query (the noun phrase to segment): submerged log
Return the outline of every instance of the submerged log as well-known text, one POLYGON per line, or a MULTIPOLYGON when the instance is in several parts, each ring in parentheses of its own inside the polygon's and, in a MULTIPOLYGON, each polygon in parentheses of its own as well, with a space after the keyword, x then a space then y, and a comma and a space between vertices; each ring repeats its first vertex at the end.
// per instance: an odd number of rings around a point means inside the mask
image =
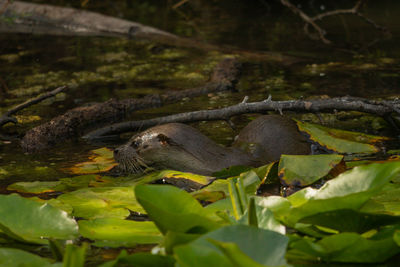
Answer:
POLYGON ((28 131, 21 142, 23 149, 28 152, 37 152, 49 148, 66 140, 78 137, 96 126, 107 123, 116 122, 121 120, 134 111, 149 108, 159 107, 165 104, 176 102, 185 97, 193 97, 215 92, 230 90, 234 89, 240 73, 240 65, 234 58, 228 58, 223 60, 217 65, 212 74, 209 81, 204 85, 200 87, 178 91, 171 91, 164 94, 159 94, 150 95, 140 99, 128 99, 118 100, 112 99, 106 102, 82 107, 78 107, 68 111, 64 114, 54 118, 48 122, 38 126, 28 131))

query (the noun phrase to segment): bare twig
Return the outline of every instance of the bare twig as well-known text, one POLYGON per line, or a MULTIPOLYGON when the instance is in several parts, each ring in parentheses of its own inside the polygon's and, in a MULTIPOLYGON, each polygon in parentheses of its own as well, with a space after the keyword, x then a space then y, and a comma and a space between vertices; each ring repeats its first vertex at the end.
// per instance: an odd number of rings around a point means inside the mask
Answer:
POLYGON ((384 27, 378 24, 360 12, 360 7, 364 4, 365 0, 358 0, 352 8, 348 9, 339 9, 325 12, 317 15, 313 17, 311 17, 306 14, 301 10, 294 5, 288 0, 281 0, 281 3, 289 8, 293 12, 297 15, 305 22, 304 29, 305 33, 312 39, 315 39, 309 30, 310 24, 318 34, 318 38, 325 44, 331 44, 331 41, 325 37, 326 31, 319 26, 316 22, 330 16, 344 15, 346 14, 355 15, 359 17, 371 25, 376 29, 381 31, 385 33, 389 33, 389 31, 384 27))
POLYGON ((220 109, 210 110, 203 110, 177 114, 147 120, 123 122, 99 129, 88 134, 83 137, 88 140, 92 140, 104 135, 116 134, 129 131, 136 131, 139 129, 147 128, 155 125, 174 122, 191 122, 207 120, 223 120, 227 121, 230 117, 247 113, 264 113, 268 111, 282 111, 313 112, 315 113, 339 110, 354 111, 359 111, 378 115, 384 117, 394 112, 400 114, 400 101, 371 101, 366 99, 358 98, 341 97, 321 100, 306 100, 274 101, 270 100, 266 101, 246 103, 248 102, 242 102, 236 105, 220 109))
POLYGON ((316 21, 311 18, 301 10, 294 5, 289 1, 285 0, 281 0, 281 3, 286 6, 294 13, 298 15, 308 24, 305 25, 311 25, 317 32, 319 36, 320 40, 326 44, 331 44, 331 41, 325 38, 325 36, 326 32, 314 22, 316 21))
POLYGON ((172 6, 172 9, 176 9, 188 2, 190 0, 182 0, 172 6))
POLYGON ((28 100, 23 103, 16 106, 7 111, 6 113, 0 116, 0 126, 1 126, 9 122, 11 122, 16 123, 17 121, 14 117, 10 116, 21 110, 30 106, 38 103, 46 99, 54 96, 63 91, 68 87, 66 86, 61 86, 49 92, 43 94, 37 97, 28 100))

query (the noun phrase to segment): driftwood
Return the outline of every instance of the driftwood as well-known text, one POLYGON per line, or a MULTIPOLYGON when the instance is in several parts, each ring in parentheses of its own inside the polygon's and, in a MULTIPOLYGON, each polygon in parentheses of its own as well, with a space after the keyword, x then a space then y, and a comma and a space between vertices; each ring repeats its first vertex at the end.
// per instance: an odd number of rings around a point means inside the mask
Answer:
POLYGON ((17 123, 17 119, 11 116, 13 115, 19 111, 30 106, 38 103, 46 99, 54 96, 61 92, 62 92, 68 87, 64 86, 61 86, 49 92, 43 94, 39 96, 28 100, 23 103, 16 106, 7 111, 4 115, 0 115, 0 127, 7 123, 11 122, 13 123, 17 123))
POLYGON ((141 99, 128 99, 118 100, 112 99, 106 102, 93 105, 75 108, 47 122, 28 131, 22 140, 21 144, 24 150, 28 152, 37 152, 55 145, 68 139, 79 137, 90 129, 101 124, 116 122, 121 120, 134 111, 149 108, 159 107, 165 104, 176 102, 185 97, 193 97, 215 92, 225 91, 234 89, 240 73, 240 65, 234 58, 228 58, 221 61, 215 68, 208 82, 204 85, 196 88, 169 92, 160 95, 156 94, 147 96, 141 99))
POLYGON ((278 111, 282 114, 282 111, 311 112, 317 113, 320 112, 329 112, 341 110, 344 111, 357 111, 369 113, 381 116, 390 122, 389 115, 393 113, 400 114, 400 101, 375 101, 361 98, 349 97, 343 97, 319 100, 302 100, 280 101, 272 101, 270 97, 266 101, 247 103, 247 96, 242 103, 224 108, 212 110, 203 110, 172 115, 153 119, 138 121, 132 121, 115 124, 93 131, 83 137, 88 140, 93 140, 105 135, 116 134, 129 131, 136 131, 139 129, 144 129, 155 125, 174 122, 182 122, 180 123, 210 120, 225 120, 229 122, 232 116, 249 113, 264 113, 268 111, 278 111))
POLYGON ((134 22, 100 14, 99 13, 69 8, 40 4, 28 3, 20 1, 14 1, 0 0, 0 5, 4 10, 0 15, 0 32, 15 32, 35 34, 67 35, 100 36, 122 37, 126 38, 152 41, 174 46, 195 48, 207 51, 215 50, 227 53, 235 53, 249 59, 275 61, 287 65, 301 61, 301 58, 289 56, 276 52, 262 51, 264 52, 255 52, 240 50, 231 47, 223 46, 218 46, 187 38, 180 37, 165 31, 134 22))

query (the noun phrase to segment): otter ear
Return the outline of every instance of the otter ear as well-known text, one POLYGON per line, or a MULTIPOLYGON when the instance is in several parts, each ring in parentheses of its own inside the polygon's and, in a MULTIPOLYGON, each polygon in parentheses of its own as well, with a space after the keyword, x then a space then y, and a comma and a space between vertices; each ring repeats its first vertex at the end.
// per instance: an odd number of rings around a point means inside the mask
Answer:
POLYGON ((171 144, 171 139, 169 138, 163 134, 159 134, 157 137, 160 143, 163 145, 171 144))

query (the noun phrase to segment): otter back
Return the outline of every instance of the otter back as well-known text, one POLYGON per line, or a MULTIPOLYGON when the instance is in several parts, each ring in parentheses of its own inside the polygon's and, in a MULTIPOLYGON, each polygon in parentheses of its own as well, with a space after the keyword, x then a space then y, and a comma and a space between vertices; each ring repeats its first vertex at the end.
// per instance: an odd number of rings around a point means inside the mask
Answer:
POLYGON ((254 157, 262 162, 266 163, 279 160, 282 154, 299 155, 310 154, 311 150, 306 138, 299 131, 294 121, 288 118, 278 115, 264 115, 249 123, 239 134, 233 145, 252 154, 254 157))

